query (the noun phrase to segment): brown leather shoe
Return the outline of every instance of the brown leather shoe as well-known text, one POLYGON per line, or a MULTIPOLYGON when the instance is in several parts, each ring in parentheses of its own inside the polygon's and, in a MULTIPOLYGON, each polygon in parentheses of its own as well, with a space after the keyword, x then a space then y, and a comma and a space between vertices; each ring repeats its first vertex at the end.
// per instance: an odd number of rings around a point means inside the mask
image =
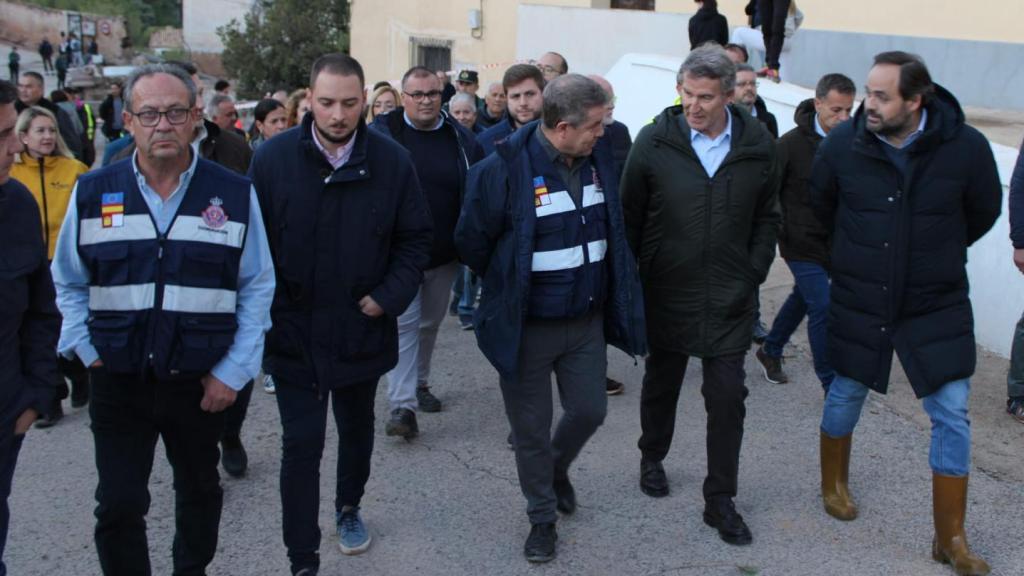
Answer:
POLYGON ((958 576, 984 576, 990 573, 990 567, 984 560, 976 556, 970 551, 964 530, 968 476, 956 477, 933 474, 933 508, 935 532, 932 549, 933 560, 952 566, 958 576))
POLYGON ((821 491, 825 510, 830 515, 840 520, 847 521, 855 519, 858 514, 857 508, 850 495, 848 485, 850 454, 852 434, 841 438, 833 438, 821 431, 820 436, 821 481, 821 491))

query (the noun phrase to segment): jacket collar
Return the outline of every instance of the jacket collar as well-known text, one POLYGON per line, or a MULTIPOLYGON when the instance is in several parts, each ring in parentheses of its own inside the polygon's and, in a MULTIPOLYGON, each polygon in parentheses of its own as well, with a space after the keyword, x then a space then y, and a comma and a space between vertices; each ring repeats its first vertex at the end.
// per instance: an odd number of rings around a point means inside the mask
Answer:
POLYGON ((367 179, 371 177, 367 164, 368 150, 368 130, 364 118, 360 118, 356 129, 355 140, 350 158, 345 164, 335 171, 324 157, 313 140, 312 132, 313 128, 313 115, 310 113, 305 115, 299 127, 299 139, 300 147, 309 158, 314 159, 322 169, 321 174, 323 179, 330 178, 330 182, 342 182, 367 179))

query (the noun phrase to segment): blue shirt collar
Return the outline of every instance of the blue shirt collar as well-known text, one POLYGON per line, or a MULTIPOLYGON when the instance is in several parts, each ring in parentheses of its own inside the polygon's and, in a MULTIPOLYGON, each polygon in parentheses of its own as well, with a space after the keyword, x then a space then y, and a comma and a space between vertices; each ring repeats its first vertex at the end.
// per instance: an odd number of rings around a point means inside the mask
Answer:
POLYGON ((825 138, 827 135, 820 123, 819 118, 817 112, 814 117, 814 124, 815 132, 823 138, 825 138))
POLYGON ((733 118, 727 106, 726 108, 727 124, 725 130, 713 139, 691 127, 690 130, 691 143, 699 139, 705 139, 710 141, 712 146, 716 146, 727 140, 731 142, 732 129, 733 125, 733 118))
POLYGON ((435 131, 441 128, 444 122, 444 117, 443 113, 439 115, 438 120, 435 126, 427 130, 423 130, 415 126, 406 113, 403 109, 403 119, 407 125, 415 130, 422 131, 435 131))
MULTIPOLYGON (((199 155, 196 146, 190 146, 192 153, 192 158, 189 168, 179 176, 179 183, 176 189, 168 196, 167 201, 176 196, 181 191, 187 188, 194 173, 196 168, 199 155)), ((144 175, 140 170, 137 161, 138 149, 132 154, 132 167, 141 192, 156 194, 152 187, 148 185, 144 175)))
POLYGON ((905 138, 901 145, 897 146, 891 143, 888 138, 876 133, 876 137, 886 144, 897 149, 903 149, 909 146, 924 132, 927 120, 927 110, 922 108, 921 113, 921 118, 917 129, 905 138))

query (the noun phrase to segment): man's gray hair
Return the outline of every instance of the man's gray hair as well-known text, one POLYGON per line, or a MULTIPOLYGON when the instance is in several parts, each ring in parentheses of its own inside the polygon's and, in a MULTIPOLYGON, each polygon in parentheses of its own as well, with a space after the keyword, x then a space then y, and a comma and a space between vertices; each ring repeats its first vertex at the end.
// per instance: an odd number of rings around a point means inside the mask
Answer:
POLYGON ((225 102, 233 102, 233 99, 229 96, 218 93, 212 96, 205 110, 207 117, 211 119, 220 115, 219 105, 225 102))
POLYGON ((449 110, 455 103, 467 103, 471 105, 475 111, 476 107, 476 99, 474 95, 464 92, 460 92, 453 95, 449 103, 449 110))
POLYGON ((543 109, 542 116, 544 126, 553 130, 559 122, 565 122, 574 127, 578 127, 586 118, 588 111, 594 108, 607 106, 610 97, 597 82, 579 74, 565 74, 557 77, 547 84, 543 93, 543 109))
POLYGON ((122 97, 125 109, 130 112, 134 112, 133 99, 133 93, 135 85, 141 79, 159 74, 171 75, 181 81, 185 86, 188 92, 188 104, 190 109, 195 106, 197 91, 195 84, 189 74, 180 66, 172 64, 148 64, 136 68, 130 73, 125 82, 122 97))
POLYGON ((691 51, 679 69, 677 76, 677 84, 682 84, 685 74, 695 78, 707 78, 720 80, 723 94, 734 90, 736 75, 736 66, 729 57, 726 51, 718 45, 704 45, 691 51))
POLYGON ((756 74, 756 70, 751 65, 744 63, 737 63, 736 66, 736 73, 743 72, 752 72, 756 74))

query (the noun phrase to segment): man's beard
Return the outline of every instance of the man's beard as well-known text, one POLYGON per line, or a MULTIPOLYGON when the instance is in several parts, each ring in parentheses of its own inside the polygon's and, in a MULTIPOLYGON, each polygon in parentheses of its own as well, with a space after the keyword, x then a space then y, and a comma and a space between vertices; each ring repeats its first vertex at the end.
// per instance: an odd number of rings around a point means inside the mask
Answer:
POLYGON ((324 130, 318 123, 314 121, 314 125, 320 137, 334 144, 344 145, 349 142, 355 133, 354 129, 344 137, 340 138, 333 136, 324 130))

